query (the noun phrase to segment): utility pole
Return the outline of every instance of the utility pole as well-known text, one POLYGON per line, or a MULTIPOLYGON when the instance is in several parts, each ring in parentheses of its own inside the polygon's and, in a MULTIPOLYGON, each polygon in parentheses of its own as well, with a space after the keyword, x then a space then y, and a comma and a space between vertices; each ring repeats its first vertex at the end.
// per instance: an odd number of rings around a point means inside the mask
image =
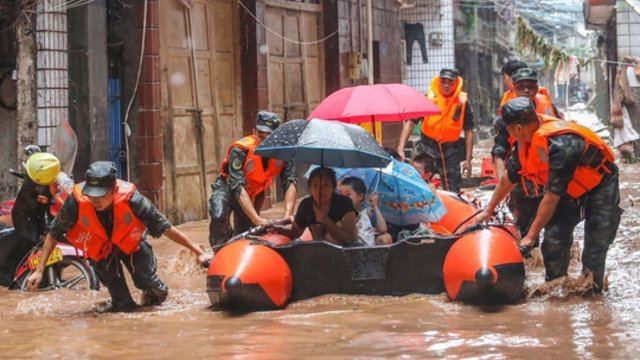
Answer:
POLYGON ((17 158, 21 160, 24 147, 30 144, 35 144, 37 140, 37 98, 36 75, 36 19, 37 15, 36 8, 37 0, 19 0, 16 5, 17 7, 16 30, 17 50, 17 72, 18 76, 17 85, 17 101, 16 120, 17 124, 16 135, 17 142, 16 144, 17 158))

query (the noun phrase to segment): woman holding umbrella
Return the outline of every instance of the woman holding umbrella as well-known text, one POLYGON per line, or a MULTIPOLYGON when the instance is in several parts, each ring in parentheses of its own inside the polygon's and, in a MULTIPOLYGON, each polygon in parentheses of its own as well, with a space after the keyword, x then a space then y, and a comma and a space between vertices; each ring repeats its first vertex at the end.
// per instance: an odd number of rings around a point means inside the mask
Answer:
POLYGON ((355 245, 357 237, 356 220, 357 213, 350 198, 336 194, 337 183, 335 171, 324 166, 343 168, 360 167, 373 167, 378 168, 387 166, 392 159, 369 133, 360 127, 339 122, 316 119, 311 120, 291 120, 276 129, 256 150, 256 155, 304 164, 316 164, 321 166, 311 172, 308 183, 311 195, 301 201, 293 222, 291 230, 279 229, 281 233, 293 238, 299 238, 305 228, 309 227, 315 240, 325 240, 341 245, 355 245))
POLYGON ((350 198, 336 193, 337 184, 336 175, 332 169, 325 167, 318 167, 311 172, 308 182, 311 195, 302 200, 295 215, 291 233, 285 234, 293 238, 298 238, 304 232, 305 228, 309 228, 314 240, 323 240, 344 246, 355 245, 358 237, 356 225, 357 213, 350 198))

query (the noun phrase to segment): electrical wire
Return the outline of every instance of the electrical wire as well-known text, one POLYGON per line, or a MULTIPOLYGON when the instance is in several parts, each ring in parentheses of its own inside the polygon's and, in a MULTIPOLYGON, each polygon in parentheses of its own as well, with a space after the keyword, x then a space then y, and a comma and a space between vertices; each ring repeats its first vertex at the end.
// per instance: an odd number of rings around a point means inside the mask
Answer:
MULTIPOLYGON (((95 1, 96 0, 70 0, 57 5, 46 9, 48 11, 67 10, 73 8, 82 6, 87 5, 95 1)), ((51 4, 50 3, 49 1, 44 1, 45 7, 47 3, 51 4)))
MULTIPOLYGON (((339 25, 336 30, 327 36, 319 40, 313 41, 300 41, 288 38, 279 34, 279 33, 275 31, 270 28, 260 20, 243 4, 242 0, 237 0, 237 3, 260 25, 267 31, 277 37, 286 42, 302 45, 314 45, 322 43, 334 36, 337 35, 340 30, 339 25)), ((348 17, 347 21, 351 20, 355 11, 348 17)))

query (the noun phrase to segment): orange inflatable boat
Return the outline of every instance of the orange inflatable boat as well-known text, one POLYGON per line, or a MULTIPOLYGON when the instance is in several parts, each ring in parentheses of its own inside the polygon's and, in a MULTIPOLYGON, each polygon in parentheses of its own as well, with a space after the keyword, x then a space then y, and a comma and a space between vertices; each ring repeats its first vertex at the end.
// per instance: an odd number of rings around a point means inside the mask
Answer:
POLYGON ((214 307, 247 311, 284 308, 288 302, 330 293, 380 295, 404 295, 412 293, 436 294, 446 291, 451 299, 475 303, 516 303, 523 297, 524 263, 516 245, 518 235, 511 224, 475 225, 472 218, 481 210, 477 205, 453 193, 439 192, 438 194, 449 212, 436 223, 430 224, 437 234, 410 238, 387 246, 344 248, 325 241, 292 241, 288 238, 277 234, 259 234, 259 229, 255 229, 229 242, 217 251, 209 268, 207 278, 207 292, 214 307))

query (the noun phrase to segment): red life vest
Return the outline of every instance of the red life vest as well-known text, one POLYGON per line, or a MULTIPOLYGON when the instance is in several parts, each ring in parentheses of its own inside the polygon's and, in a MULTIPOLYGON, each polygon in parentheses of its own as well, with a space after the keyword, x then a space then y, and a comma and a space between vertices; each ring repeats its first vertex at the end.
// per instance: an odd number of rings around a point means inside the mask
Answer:
POLYGON ((455 90, 450 97, 446 97, 441 94, 439 82, 441 77, 435 76, 432 81, 427 96, 441 110, 441 114, 424 117, 421 128, 422 134, 429 138, 441 143, 453 142, 459 140, 462 132, 467 103, 467 94, 461 91, 463 84, 463 80, 460 76, 454 83, 455 90))
POLYGON ((96 211, 88 197, 82 194, 83 183, 74 186, 73 194, 79 206, 78 220, 75 224, 67 233, 67 237, 71 244, 77 248, 83 250, 84 254, 95 261, 99 261, 107 257, 111 253, 113 244, 126 254, 131 254, 137 250, 143 234, 146 228, 133 212, 129 204, 129 200, 136 189, 135 185, 118 179, 114 191, 113 214, 113 228, 110 240, 97 216, 96 211))
POLYGON ((219 170, 223 177, 228 177, 227 166, 235 166, 229 163, 229 158, 232 148, 237 147, 248 152, 245 162, 243 166, 243 170, 246 181, 245 189, 252 200, 253 200, 269 186, 270 186, 274 178, 282 172, 284 165, 283 161, 276 159, 269 159, 266 170, 263 166, 262 157, 254 154, 259 142, 255 135, 250 135, 235 142, 229 147, 226 157, 222 163, 219 170))
MULTIPOLYGON (((602 159, 598 164, 578 165, 567 189, 567 194, 573 198, 578 198, 599 185, 605 173, 610 172, 606 165, 614 161, 614 155, 612 151, 600 137, 587 128, 570 121, 555 120, 544 122, 534 134, 528 148, 519 149, 519 159, 522 167, 521 175, 540 185, 545 185, 548 179, 549 171, 548 155, 549 148, 548 137, 564 134, 576 134, 586 141, 584 155, 592 147, 598 150, 602 155, 602 159)), ((597 158, 597 151, 591 158, 597 158)))

